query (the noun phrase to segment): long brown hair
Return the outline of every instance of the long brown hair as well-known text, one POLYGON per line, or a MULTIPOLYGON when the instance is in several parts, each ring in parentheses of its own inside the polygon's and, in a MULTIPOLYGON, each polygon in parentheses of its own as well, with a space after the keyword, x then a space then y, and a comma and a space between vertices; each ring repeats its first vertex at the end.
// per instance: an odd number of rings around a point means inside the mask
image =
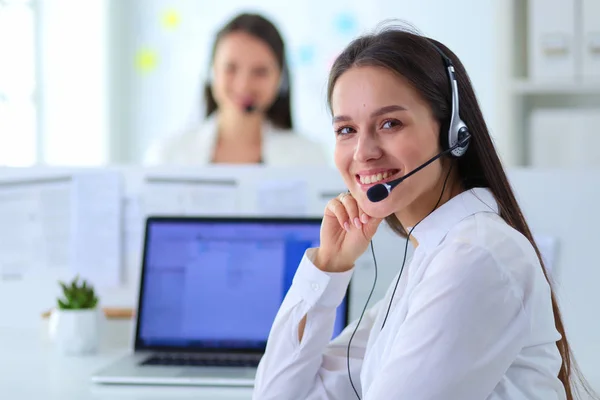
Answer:
MULTIPOLYGON (((440 132, 447 132, 451 113, 451 93, 448 76, 441 57, 432 44, 437 45, 454 64, 460 98, 460 116, 469 128, 472 137, 467 152, 456 160, 459 178, 466 189, 485 187, 490 189, 498 203, 500 215, 507 223, 526 237, 535 249, 547 280, 549 280, 538 248, 513 192, 491 138, 472 85, 464 67, 456 55, 441 43, 422 36, 405 28, 385 27, 377 32, 357 38, 348 45, 335 61, 330 72, 328 87, 328 101, 330 109, 332 92, 337 79, 346 71, 353 67, 368 66, 383 67, 406 78, 428 104, 441 127, 440 132)), ((565 332, 560 310, 553 291, 551 297, 556 329, 561 333, 561 338, 557 343, 558 349, 562 357, 562 364, 558 377, 564 385, 568 400, 574 399, 575 390, 571 379, 577 370, 565 332)), ((394 214, 386 218, 387 223, 401 236, 406 237, 407 232, 394 214)), ((583 386, 590 395, 592 391, 583 378, 579 376, 583 386)))
MULTIPOLYGON (((281 71, 282 77, 282 84, 276 99, 267 111, 267 117, 276 127, 286 130, 291 130, 293 125, 290 101, 291 97, 291 86, 288 66, 286 61, 284 41, 274 24, 264 17, 257 14, 242 13, 233 18, 222 27, 217 34, 213 44, 210 62, 212 65, 219 41, 225 36, 234 32, 244 32, 259 39, 265 43, 270 47, 274 54, 281 71)), ((204 96, 206 108, 206 116, 211 115, 218 107, 212 93, 211 82, 206 82, 204 86, 204 96)))

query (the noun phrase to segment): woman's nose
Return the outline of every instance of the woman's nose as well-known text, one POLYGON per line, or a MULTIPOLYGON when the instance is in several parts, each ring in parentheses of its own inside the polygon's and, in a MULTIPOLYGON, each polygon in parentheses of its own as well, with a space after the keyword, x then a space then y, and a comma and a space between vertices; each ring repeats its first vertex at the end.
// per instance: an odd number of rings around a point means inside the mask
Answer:
POLYGON ((382 156, 383 152, 377 139, 374 134, 368 133, 363 134, 359 134, 354 154, 354 160, 360 162, 364 162, 380 158, 382 156))
POLYGON ((236 77, 235 82, 235 88, 238 93, 246 93, 251 88, 252 84, 252 78, 249 72, 240 71, 236 77))

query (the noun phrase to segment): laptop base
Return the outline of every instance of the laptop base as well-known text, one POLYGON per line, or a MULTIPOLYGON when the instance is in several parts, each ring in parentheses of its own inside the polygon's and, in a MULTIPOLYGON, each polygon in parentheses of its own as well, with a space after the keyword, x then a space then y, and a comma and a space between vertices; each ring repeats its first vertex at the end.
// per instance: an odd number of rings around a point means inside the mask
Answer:
POLYGON ((205 366, 201 367, 193 366, 165 366, 143 365, 140 364, 152 354, 149 353, 128 355, 99 371, 92 376, 92 382, 104 384, 149 385, 205 386, 236 386, 253 387, 257 368, 251 367, 219 367, 205 366))

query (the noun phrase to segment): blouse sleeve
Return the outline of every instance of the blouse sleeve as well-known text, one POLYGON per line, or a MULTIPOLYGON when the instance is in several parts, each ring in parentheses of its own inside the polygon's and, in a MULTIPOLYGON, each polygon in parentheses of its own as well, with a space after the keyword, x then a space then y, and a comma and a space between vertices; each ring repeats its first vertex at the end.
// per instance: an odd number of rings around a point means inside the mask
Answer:
MULTIPOLYGON (((356 321, 346 327, 342 333, 332 341, 333 328, 336 315, 336 309, 344 298, 353 270, 340 273, 329 273, 316 268, 311 259, 312 250, 308 250, 301 261, 291 286, 274 321, 268 340, 266 351, 259 365, 255 385, 253 399, 260 400, 276 399, 281 400, 291 399, 320 400, 346 400, 355 397, 348 375, 347 345, 356 325, 356 321), (307 319, 302 339, 298 338, 298 325, 306 314, 307 319)), ((357 391, 361 394, 360 372, 369 334, 376 312, 377 305, 366 313, 357 332, 352 339, 349 362, 352 379, 357 391)))

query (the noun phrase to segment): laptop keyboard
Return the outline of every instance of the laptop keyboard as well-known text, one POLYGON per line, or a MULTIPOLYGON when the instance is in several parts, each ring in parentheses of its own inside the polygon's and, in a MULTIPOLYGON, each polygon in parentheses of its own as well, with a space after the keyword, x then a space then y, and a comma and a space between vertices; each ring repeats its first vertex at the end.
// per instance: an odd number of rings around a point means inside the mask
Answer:
POLYGON ((257 367, 261 357, 256 355, 234 354, 207 354, 185 353, 160 353, 149 357, 140 364, 143 365, 166 366, 212 366, 235 367, 257 367))

